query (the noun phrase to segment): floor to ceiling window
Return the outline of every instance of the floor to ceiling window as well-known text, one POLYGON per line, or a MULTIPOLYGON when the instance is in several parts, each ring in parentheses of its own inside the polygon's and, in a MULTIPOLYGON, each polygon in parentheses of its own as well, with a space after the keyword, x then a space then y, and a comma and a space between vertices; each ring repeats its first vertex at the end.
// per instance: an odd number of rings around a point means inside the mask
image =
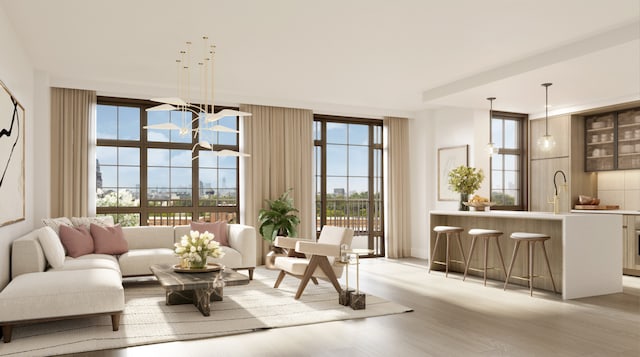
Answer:
MULTIPOLYGON (((191 112, 171 111, 148 111, 144 110, 157 104, 146 101, 99 97, 97 110, 96 191, 97 214, 112 215, 121 225, 171 225, 188 224, 191 220, 237 222, 239 211, 238 159, 234 157, 216 156, 211 150, 201 149, 192 131, 198 124, 191 112), (186 129, 182 132, 177 130, 146 130, 143 126, 169 122, 186 129)), ((228 149, 238 151, 238 133, 202 131, 199 138, 212 144, 214 150, 228 149)), ((232 116, 221 119, 218 124, 237 130, 239 118, 232 116)))
POLYGON ((323 225, 330 225, 348 227, 354 230, 353 247, 373 249, 378 256, 384 256, 384 237, 382 155, 382 122, 378 120, 371 120, 320 115, 314 115, 315 168, 316 226, 318 235, 323 225))
POLYGON ((491 201, 496 203, 495 209, 524 210, 527 204, 526 199, 526 157, 525 148, 527 147, 526 134, 527 115, 523 114, 494 111, 491 120, 491 141, 498 150, 497 154, 492 155, 490 162, 491 170, 490 180, 491 192, 491 201))

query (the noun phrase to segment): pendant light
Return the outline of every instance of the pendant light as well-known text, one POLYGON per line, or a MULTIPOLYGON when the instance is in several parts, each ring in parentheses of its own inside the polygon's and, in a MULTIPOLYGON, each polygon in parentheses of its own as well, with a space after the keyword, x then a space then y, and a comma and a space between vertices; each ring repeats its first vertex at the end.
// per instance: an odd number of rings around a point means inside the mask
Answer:
POLYGON ((487 145, 486 149, 489 156, 492 156, 498 153, 498 148, 496 148, 494 143, 491 140, 491 123, 493 115, 492 114, 492 106, 493 100, 497 99, 494 97, 490 97, 486 99, 490 101, 489 121, 489 125, 490 131, 489 136, 490 134, 490 141, 487 145))
POLYGON ((539 148, 543 151, 550 151, 554 147, 556 143, 554 137, 549 134, 548 129, 548 87, 552 85, 552 83, 544 83, 540 85, 545 87, 546 98, 545 101, 545 135, 539 138, 537 142, 539 148))

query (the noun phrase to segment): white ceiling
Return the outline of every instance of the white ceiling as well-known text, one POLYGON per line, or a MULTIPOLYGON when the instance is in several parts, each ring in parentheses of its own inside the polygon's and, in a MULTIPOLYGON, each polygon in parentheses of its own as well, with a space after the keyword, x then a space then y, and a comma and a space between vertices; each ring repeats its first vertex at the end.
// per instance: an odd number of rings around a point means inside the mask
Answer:
POLYGON ((190 40, 196 44, 204 33, 216 43, 216 102, 228 104, 247 103, 320 108, 361 108, 361 112, 403 114, 441 106, 487 109, 486 97, 495 96, 494 109, 538 114, 545 109, 543 82, 553 82, 549 95, 552 111, 565 111, 640 99, 640 0, 547 0, 525 1, 503 0, 465 0, 447 1, 425 0, 269 0, 108 0, 0 0, 2 7, 36 68, 49 74, 52 85, 95 89, 104 94, 140 96, 174 95, 176 84, 175 59, 184 42, 190 40))

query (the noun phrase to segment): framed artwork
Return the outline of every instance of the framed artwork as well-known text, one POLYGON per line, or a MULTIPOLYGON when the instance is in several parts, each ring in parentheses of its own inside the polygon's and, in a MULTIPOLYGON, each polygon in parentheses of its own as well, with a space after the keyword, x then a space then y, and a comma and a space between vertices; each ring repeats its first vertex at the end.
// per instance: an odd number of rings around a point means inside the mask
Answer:
POLYGON ((0 201, 7 203, 0 205, 0 226, 11 224, 25 219, 25 109, 11 93, 4 83, 0 81, 1 88, 0 93, 0 201))
POLYGON ((449 189, 448 179, 448 175, 451 170, 461 165, 468 165, 468 145, 463 145, 461 146, 438 148, 438 201, 458 201, 460 198, 460 194, 449 189))

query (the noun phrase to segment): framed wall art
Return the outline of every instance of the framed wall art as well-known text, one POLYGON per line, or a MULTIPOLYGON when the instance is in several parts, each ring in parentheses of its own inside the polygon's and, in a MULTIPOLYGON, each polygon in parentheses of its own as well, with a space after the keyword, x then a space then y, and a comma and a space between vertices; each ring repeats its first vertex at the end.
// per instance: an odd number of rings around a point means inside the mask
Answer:
POLYGON ((463 145, 461 146, 438 148, 438 201, 456 201, 460 199, 460 194, 450 190, 448 182, 448 175, 451 170, 461 165, 468 165, 468 145, 463 145))
POLYGON ((0 93, 0 199, 3 203, 0 207, 0 226, 11 224, 25 219, 25 109, 11 93, 4 83, 0 81, 1 88, 0 93))

